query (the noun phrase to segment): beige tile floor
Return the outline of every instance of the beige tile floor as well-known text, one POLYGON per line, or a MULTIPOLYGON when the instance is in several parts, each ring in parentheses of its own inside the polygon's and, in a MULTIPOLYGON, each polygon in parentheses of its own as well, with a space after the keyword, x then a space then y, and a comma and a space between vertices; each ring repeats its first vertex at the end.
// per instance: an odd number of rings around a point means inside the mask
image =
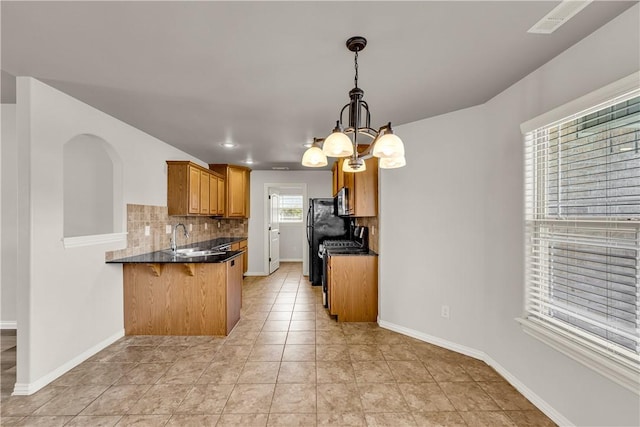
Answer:
POLYGON ((336 323, 321 306, 321 290, 308 284, 298 263, 283 263, 277 272, 266 278, 248 278, 244 281, 242 319, 228 337, 177 337, 131 336, 123 338, 33 395, 8 397, 3 383, 0 425, 67 426, 307 426, 324 425, 347 426, 550 426, 554 424, 488 366, 482 362, 381 328, 373 323, 336 323))

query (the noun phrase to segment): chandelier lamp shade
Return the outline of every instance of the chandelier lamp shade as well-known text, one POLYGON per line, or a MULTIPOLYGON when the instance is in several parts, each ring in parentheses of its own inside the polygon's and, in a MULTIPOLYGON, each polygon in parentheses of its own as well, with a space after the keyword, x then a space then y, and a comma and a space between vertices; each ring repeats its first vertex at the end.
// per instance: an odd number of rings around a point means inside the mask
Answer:
POLYGON ((314 138, 314 141, 311 147, 306 150, 303 156, 302 161, 302 165, 308 167, 320 167, 327 166, 328 162, 327 157, 320 146, 322 139, 314 138))
POLYGON ((370 127, 371 118, 368 103, 363 99, 364 91, 358 87, 358 53, 365 48, 367 41, 364 37, 356 36, 348 39, 346 43, 347 48, 354 53, 355 74, 354 81, 354 88, 349 91, 349 103, 343 106, 335 127, 330 135, 323 139, 314 138, 314 144, 303 154, 302 165, 309 167, 322 167, 327 165, 327 157, 347 157, 343 163, 343 172, 361 172, 367 169, 364 160, 374 156, 380 158, 379 167, 389 169, 402 167, 406 165, 404 146, 402 140, 394 134, 390 122, 376 130, 370 127), (348 122, 344 122, 345 111, 348 111, 348 122))

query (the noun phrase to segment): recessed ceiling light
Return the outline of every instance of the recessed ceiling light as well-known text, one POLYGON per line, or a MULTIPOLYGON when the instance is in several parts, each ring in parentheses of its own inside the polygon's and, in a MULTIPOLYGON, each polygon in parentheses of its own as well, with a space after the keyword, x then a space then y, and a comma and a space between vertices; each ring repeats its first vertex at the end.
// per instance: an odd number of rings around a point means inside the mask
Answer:
POLYGON ((227 143, 222 143, 219 145, 225 148, 233 148, 237 146, 238 145, 230 142, 225 142, 227 143))
POLYGON ((248 160, 244 160, 243 163, 248 164, 254 164, 254 161, 250 159, 246 159, 248 160))

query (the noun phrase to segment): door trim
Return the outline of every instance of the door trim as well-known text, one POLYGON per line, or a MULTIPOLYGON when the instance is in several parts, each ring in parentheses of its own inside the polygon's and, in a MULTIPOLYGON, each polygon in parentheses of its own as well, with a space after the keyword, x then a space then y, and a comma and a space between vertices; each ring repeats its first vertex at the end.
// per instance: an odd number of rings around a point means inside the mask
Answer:
MULTIPOLYGON (((291 188, 293 187, 302 189, 303 201, 303 231, 306 230, 306 216, 305 214, 308 208, 308 198, 307 183, 295 182, 281 182, 277 183, 264 183, 263 192, 263 223, 262 227, 263 241, 263 269, 264 275, 268 275, 269 267, 269 236, 268 227, 269 213, 268 211, 270 207, 268 198, 269 192, 269 188, 291 188)), ((303 275, 308 275, 308 245, 305 233, 301 233, 300 237, 303 251, 302 250, 303 275)))

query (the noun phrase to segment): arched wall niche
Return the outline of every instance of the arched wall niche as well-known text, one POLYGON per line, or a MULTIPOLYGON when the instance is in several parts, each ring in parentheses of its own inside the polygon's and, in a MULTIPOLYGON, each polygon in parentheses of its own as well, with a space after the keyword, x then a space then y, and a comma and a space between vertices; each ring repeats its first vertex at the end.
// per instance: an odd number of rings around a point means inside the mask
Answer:
MULTIPOLYGON (((81 243, 90 244, 92 240, 101 244, 105 239, 85 239, 89 236, 101 236, 122 234, 124 227, 122 178, 122 162, 112 145, 102 138, 91 134, 81 134, 72 138, 63 145, 63 231, 65 244, 81 243)), ((108 237, 105 241, 114 241, 108 237)))

